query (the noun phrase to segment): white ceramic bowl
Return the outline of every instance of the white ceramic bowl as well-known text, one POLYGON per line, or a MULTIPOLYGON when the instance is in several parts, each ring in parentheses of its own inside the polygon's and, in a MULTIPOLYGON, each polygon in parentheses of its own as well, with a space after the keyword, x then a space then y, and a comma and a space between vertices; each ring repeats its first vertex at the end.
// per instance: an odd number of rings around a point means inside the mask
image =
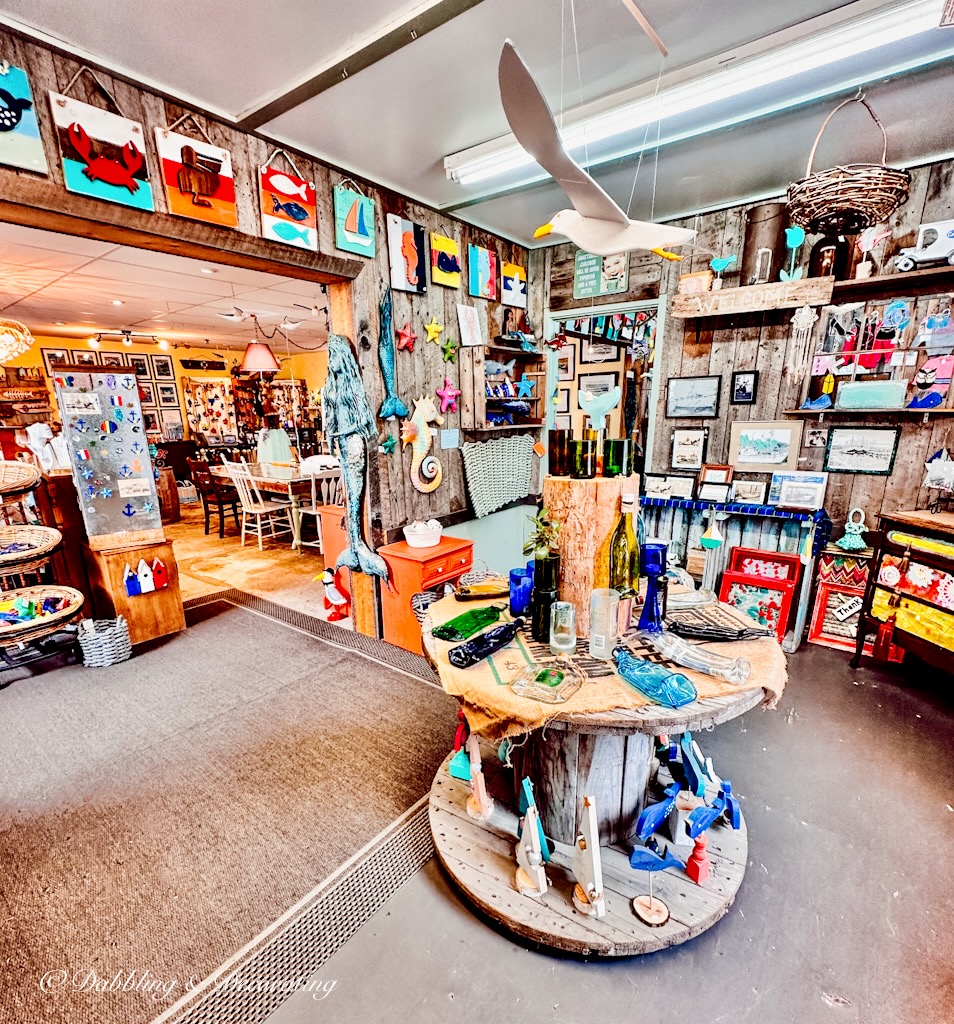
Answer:
POLYGON ((427 522, 414 522, 403 528, 405 539, 409 546, 417 548, 426 548, 438 545, 442 534, 442 527, 439 521, 431 520, 427 522))

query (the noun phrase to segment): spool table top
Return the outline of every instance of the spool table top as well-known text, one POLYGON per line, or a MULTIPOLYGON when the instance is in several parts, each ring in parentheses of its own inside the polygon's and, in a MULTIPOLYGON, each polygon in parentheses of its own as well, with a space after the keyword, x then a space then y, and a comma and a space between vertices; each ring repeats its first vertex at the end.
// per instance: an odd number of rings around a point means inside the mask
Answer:
MULTIPOLYGON (((741 688, 703 673, 673 666, 693 680, 700 698, 676 710, 653 703, 619 677, 611 662, 599 661, 579 653, 573 660, 588 680, 565 704, 546 704, 513 693, 508 683, 526 663, 554 661, 548 647, 535 643, 522 631, 510 645, 477 666, 461 670, 450 664, 446 654, 455 644, 434 638, 430 629, 473 607, 496 603, 492 601, 460 603, 448 596, 430 606, 422 627, 424 650, 436 668, 444 690, 460 699, 471 729, 495 741, 544 727, 577 732, 664 733, 703 729, 730 720, 763 703, 772 708, 778 701, 787 679, 785 656, 775 638, 706 645, 706 649, 731 657, 745 657, 753 667, 748 686, 741 688)), ((664 661, 653 652, 653 660, 664 661)))

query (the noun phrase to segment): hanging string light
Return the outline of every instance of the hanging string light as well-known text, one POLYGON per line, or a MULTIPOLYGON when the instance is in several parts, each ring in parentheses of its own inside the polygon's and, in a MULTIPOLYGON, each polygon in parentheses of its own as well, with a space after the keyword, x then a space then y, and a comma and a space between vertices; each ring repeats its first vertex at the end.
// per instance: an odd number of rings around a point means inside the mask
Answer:
POLYGON ((0 364, 4 364, 27 351, 34 344, 34 339, 28 328, 23 323, 13 320, 0 318, 0 364))

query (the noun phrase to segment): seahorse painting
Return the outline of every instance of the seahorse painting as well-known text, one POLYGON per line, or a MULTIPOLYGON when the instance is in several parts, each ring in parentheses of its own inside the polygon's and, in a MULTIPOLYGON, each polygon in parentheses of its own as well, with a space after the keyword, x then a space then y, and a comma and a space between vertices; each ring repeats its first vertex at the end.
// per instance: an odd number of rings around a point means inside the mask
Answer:
POLYGON ((435 456, 429 454, 433 441, 433 433, 428 424, 432 423, 443 424, 443 417, 438 413, 433 396, 423 396, 414 402, 414 411, 410 419, 404 422, 401 432, 402 445, 412 444, 411 481, 414 487, 424 493, 431 493, 440 486, 443 476, 442 466, 435 456))

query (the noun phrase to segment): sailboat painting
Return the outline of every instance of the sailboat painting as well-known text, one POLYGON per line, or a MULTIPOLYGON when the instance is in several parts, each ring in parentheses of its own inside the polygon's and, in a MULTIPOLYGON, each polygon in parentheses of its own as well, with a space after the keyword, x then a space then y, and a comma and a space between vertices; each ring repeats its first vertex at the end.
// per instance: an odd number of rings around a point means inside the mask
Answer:
POLYGON ((334 189, 335 246, 340 250, 374 258, 376 251, 376 241, 374 221, 375 212, 373 200, 339 183, 334 189))
POLYGON ((431 259, 431 279, 433 283, 448 287, 459 288, 461 284, 462 273, 460 263, 460 244, 455 240, 432 231, 430 235, 431 259))

